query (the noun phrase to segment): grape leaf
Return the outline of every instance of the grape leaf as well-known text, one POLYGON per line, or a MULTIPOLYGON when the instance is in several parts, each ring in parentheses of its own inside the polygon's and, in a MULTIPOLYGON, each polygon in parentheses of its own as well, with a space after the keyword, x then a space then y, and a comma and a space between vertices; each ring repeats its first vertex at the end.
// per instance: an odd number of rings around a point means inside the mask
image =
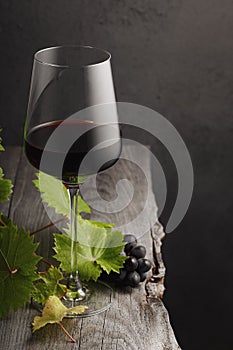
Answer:
MULTIPOLYGON (((2 141, 2 137, 0 135, 0 151, 4 151, 5 150, 2 144, 1 143, 2 141)), ((0 128, 0 133, 2 130, 2 128, 0 128)))
POLYGON ((3 202, 9 200, 9 197, 12 191, 12 184, 10 180, 2 178, 4 177, 4 174, 2 168, 0 168, 0 202, 3 202))
POLYGON ((50 296, 46 302, 44 308, 42 312, 42 316, 36 316, 34 317, 33 328, 33 332, 45 326, 46 324, 51 323, 59 323, 67 314, 68 313, 73 312, 77 314, 81 314, 85 312, 85 310, 89 307, 80 305, 72 308, 68 308, 63 305, 60 299, 56 296, 50 296))
MULTIPOLYGON (((90 222, 91 221, 79 218, 78 225, 78 231, 79 243, 77 243, 77 266, 76 267, 82 280, 88 280, 92 279, 96 281, 100 275, 103 268, 108 274, 111 271, 119 272, 123 266, 126 256, 119 256, 125 244, 123 241, 123 235, 121 231, 97 226, 90 222)), ((54 234, 55 241, 55 245, 54 249, 56 253, 54 257, 61 262, 61 267, 65 272, 70 272, 70 257, 71 241, 69 237, 59 234, 54 234)))
POLYGON ((115 226, 116 225, 112 223, 100 222, 102 221, 87 220, 94 225, 99 226, 97 227, 107 228, 111 228, 115 226))
POLYGON ((120 273, 120 268, 122 268, 125 261, 127 257, 123 256, 120 255, 125 245, 126 244, 122 242, 123 238, 123 235, 121 231, 117 230, 107 230, 108 234, 107 233, 105 244, 106 248, 102 251, 100 255, 96 260, 96 261, 101 267, 104 270, 109 274, 112 271, 119 273, 120 273))
MULTIPOLYGON (((67 272, 70 272, 70 267, 71 261, 70 257, 71 243, 71 239, 63 234, 54 234, 55 241, 55 245, 54 249, 57 253, 54 257, 61 262, 61 269, 67 272)), ((91 279, 95 281, 97 280, 101 273, 101 269, 99 265, 93 260, 88 256, 83 256, 78 253, 78 267, 77 267, 79 274, 81 280, 85 280, 87 281, 91 279)), ((80 248, 78 243, 74 243, 77 244, 77 247, 78 252, 80 248)))
POLYGON ((38 281, 35 285, 35 287, 32 293, 32 296, 37 303, 45 304, 45 303, 49 296, 54 295, 58 297, 59 297, 63 296, 66 292, 67 289, 65 285, 59 283, 60 280, 63 279, 63 275, 60 269, 59 269, 52 266, 45 273, 41 274, 40 275, 40 281, 38 281))
MULTIPOLYGON (((10 195, 12 191, 12 184, 10 180, 6 179, 4 179, 4 174, 2 169, 0 166, 0 202, 3 202, 8 200, 10 195)), ((2 138, 0 136, 0 151, 4 151, 5 150, 1 143, 2 142, 2 138)), ((0 133, 2 131, 1 127, 0 129, 0 133)))
POLYGON ((19 307, 23 306, 25 302, 30 301, 30 297, 33 286, 33 281, 39 278, 35 272, 37 263, 40 259, 40 257, 35 255, 35 251, 38 245, 39 244, 33 243, 33 237, 30 236, 28 232, 23 229, 19 229, 13 224, 11 220, 1 216, 1 222, 7 224, 0 227, 0 286, 1 284, 0 293, 0 317, 5 316, 11 307, 15 312, 19 307))
MULTIPOLYGON (((37 178, 36 180, 33 180, 34 185, 41 193, 42 202, 46 203, 50 207, 54 208, 57 214, 62 214, 68 217, 70 216, 70 212, 68 192, 62 182, 54 177, 51 176, 42 172, 36 174, 37 178)), ((78 195, 78 209, 79 213, 83 212, 90 213, 90 208, 84 200, 78 195)))

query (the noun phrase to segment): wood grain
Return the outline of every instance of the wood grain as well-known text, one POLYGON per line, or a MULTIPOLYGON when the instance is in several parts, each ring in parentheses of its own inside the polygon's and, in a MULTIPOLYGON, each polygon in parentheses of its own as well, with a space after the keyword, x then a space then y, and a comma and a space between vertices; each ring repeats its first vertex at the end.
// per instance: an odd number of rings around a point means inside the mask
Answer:
MULTIPOLYGON (((11 312, 6 318, 0 321, 0 329, 1 349, 6 350, 10 349, 25 350, 49 349, 110 350, 160 350, 164 349, 171 350, 179 348, 169 321, 168 313, 160 299, 156 299, 148 303, 144 283, 138 289, 125 288, 115 288, 114 296, 112 296, 112 307, 104 313, 83 319, 64 319, 63 324, 77 341, 75 344, 71 343, 58 326, 50 325, 32 334, 31 325, 33 318, 38 312, 29 304, 15 313, 11 312)), ((137 150, 128 146, 124 151, 126 156, 130 154, 133 160, 136 151, 142 161, 142 169, 137 168, 127 160, 122 160, 97 179, 99 193, 105 201, 109 201, 108 205, 109 211, 114 211, 114 199, 116 195, 115 187, 119 179, 126 178, 132 183, 135 192, 129 205, 123 210, 107 214, 93 209, 91 218, 116 223, 125 233, 136 231, 134 219, 146 207, 143 203, 148 199, 146 210, 150 212, 144 223, 141 219, 141 233, 140 242, 147 247, 147 256, 152 257, 152 244, 150 231, 144 232, 148 225, 148 220, 154 222, 157 218, 157 208, 152 190, 150 172, 150 159, 144 155, 142 149, 137 150), (143 181, 142 170, 146 175, 143 181)), ((35 189, 32 183, 35 171, 27 162, 19 148, 5 151, 5 156, 0 159, 8 177, 14 181, 14 193, 9 204, 5 208, 12 219, 19 225, 31 231, 49 223, 50 219, 44 209, 39 194, 35 189)), ((51 259, 52 234, 54 227, 43 231, 35 235, 36 240, 40 241, 40 251, 46 258, 51 259)), ((98 195, 95 191, 95 181, 92 179, 83 185, 81 192, 85 198, 89 196, 91 205, 95 207, 95 202, 99 203, 98 195)), ((121 188, 125 197, 129 195, 127 186, 121 188)), ((53 219, 57 219, 54 214, 53 219)))

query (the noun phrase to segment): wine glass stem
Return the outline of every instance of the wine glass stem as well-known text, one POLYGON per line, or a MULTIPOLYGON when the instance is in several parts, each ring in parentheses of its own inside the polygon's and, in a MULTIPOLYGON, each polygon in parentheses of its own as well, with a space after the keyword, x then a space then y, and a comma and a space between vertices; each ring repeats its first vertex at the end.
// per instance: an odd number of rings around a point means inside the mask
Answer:
POLYGON ((76 274, 77 264, 77 248, 78 234, 77 225, 78 205, 78 199, 79 187, 74 186, 76 187, 69 187, 68 192, 69 190, 70 204, 70 223, 71 253, 71 262, 70 271, 72 275, 76 274))
POLYGON ((82 286, 78 276, 78 272, 77 265, 78 267, 77 257, 78 227, 78 201, 79 187, 80 186, 77 185, 73 186, 69 186, 67 190, 69 195, 70 203, 70 234, 71 242, 70 259, 71 257, 70 273, 68 281, 68 286, 72 291, 77 292, 77 291, 82 289, 82 286))

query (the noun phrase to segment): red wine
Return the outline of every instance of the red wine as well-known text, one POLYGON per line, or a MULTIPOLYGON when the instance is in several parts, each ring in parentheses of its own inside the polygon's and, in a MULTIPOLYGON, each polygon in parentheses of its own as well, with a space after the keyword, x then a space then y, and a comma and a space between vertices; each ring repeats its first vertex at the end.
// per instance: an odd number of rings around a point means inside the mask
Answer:
POLYGON ((74 177, 81 176, 86 176, 95 174, 100 170, 104 170, 110 167, 118 160, 121 150, 121 143, 118 129, 116 125, 107 124, 105 125, 96 125, 89 121, 67 120, 69 121, 56 121, 42 124, 31 129, 25 140, 25 152, 28 159, 33 166, 44 172, 61 179, 66 183, 72 183, 74 177))

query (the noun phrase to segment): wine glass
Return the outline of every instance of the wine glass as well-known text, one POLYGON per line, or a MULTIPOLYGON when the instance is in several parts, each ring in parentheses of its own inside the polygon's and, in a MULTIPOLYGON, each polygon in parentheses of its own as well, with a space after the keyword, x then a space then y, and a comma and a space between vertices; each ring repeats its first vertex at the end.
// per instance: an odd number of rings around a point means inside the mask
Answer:
MULTIPOLYGON (((107 51, 89 46, 59 46, 42 49, 35 54, 34 59, 28 108, 24 136, 24 145, 27 158, 34 167, 61 180, 68 191, 70 206, 70 220, 71 256, 70 271, 66 271, 68 275, 67 285, 70 292, 65 295, 64 303, 72 308, 78 301, 89 306, 84 316, 88 316, 106 310, 110 304, 110 299, 98 300, 98 294, 111 293, 111 289, 107 285, 95 283, 91 286, 83 285, 79 278, 77 268, 77 246, 78 238, 77 222, 79 186, 86 178, 113 165, 119 157, 121 150, 121 142, 117 114, 115 95, 110 62, 111 56, 107 51)), ((76 317, 76 314, 71 314, 70 317, 76 317)))

